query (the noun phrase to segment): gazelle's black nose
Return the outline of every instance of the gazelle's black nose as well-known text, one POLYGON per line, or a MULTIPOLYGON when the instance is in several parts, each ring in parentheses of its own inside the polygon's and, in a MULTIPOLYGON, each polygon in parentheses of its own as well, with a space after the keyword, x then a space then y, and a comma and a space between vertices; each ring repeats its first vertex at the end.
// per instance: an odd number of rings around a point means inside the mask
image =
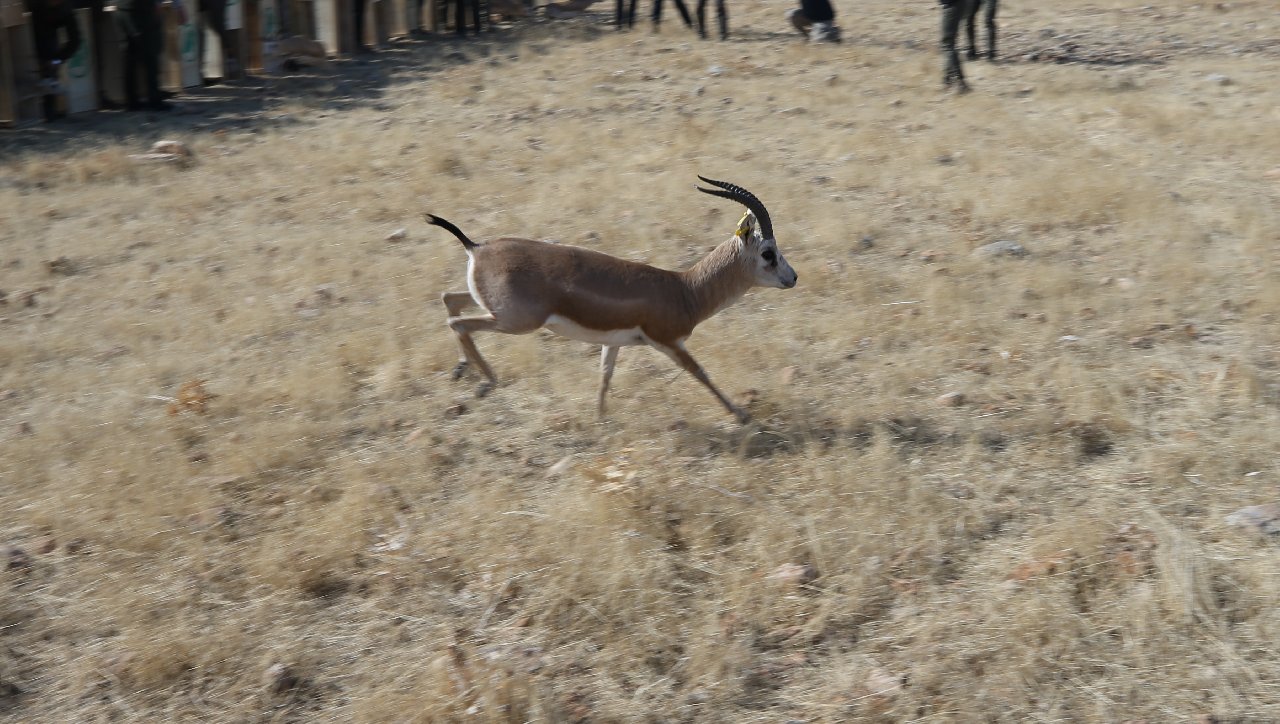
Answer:
POLYGON ((789 289, 795 287, 798 281, 798 274, 793 276, 789 281, 785 283, 785 288, 789 289))

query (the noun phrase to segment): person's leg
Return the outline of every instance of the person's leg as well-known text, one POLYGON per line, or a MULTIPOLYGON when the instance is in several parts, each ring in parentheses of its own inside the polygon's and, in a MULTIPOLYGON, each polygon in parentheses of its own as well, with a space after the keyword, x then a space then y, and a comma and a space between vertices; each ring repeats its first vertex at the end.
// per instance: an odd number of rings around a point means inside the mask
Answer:
POLYGON ((137 85, 138 72, 142 66, 142 46, 141 35, 126 39, 124 56, 123 81, 126 107, 130 110, 138 110, 141 106, 137 85))
POLYGON ((465 36, 466 32, 466 21, 465 17, 466 11, 466 0, 456 0, 455 5, 455 27, 456 31, 459 36, 465 36))
POLYGON ((978 58, 975 27, 977 12, 983 1, 984 0, 972 0, 969 11, 963 21, 965 25, 967 39, 968 43, 967 50, 967 58, 971 60, 978 58))
POLYGON ((967 92, 969 88, 964 78, 959 56, 956 50, 956 37, 958 33, 960 24, 966 13, 970 0, 952 0, 943 6, 941 34, 941 48, 944 59, 944 85, 949 86, 955 84, 960 92, 967 92))
POLYGON ((786 18, 799 33, 808 39, 810 27, 813 25, 801 8, 797 7, 787 11, 786 18))
POLYGON ((142 39, 142 57, 144 76, 147 87, 148 103, 154 110, 164 107, 164 100, 159 86, 160 56, 162 50, 160 26, 158 21, 148 22, 141 31, 142 39))
POLYGON ((985 22, 987 30, 988 48, 987 56, 989 60, 995 60, 997 56, 997 40, 996 19, 998 0, 985 0, 986 4, 985 22))
POLYGON ((41 85, 46 92, 42 95, 42 111, 45 122, 52 122, 58 119, 61 115, 58 110, 57 94, 48 91, 57 87, 58 79, 57 67, 48 61, 40 60, 39 64, 40 68, 41 85))
POLYGON ((361 52, 367 49, 365 30, 366 26, 365 18, 366 14, 366 5, 365 0, 353 0, 355 43, 355 48, 356 52, 361 52))

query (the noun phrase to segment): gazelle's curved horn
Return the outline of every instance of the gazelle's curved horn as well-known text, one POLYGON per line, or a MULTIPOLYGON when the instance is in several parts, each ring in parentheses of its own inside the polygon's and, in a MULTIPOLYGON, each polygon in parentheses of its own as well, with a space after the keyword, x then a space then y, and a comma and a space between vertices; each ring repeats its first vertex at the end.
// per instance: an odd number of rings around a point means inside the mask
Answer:
POLYGON ((698 178, 704 182, 720 188, 718 189, 711 189, 696 187, 701 192, 739 202, 748 208, 756 217, 760 225, 763 237, 767 239, 774 239, 771 221, 767 210, 764 205, 754 194, 739 186, 726 182, 710 179, 699 175, 698 178))

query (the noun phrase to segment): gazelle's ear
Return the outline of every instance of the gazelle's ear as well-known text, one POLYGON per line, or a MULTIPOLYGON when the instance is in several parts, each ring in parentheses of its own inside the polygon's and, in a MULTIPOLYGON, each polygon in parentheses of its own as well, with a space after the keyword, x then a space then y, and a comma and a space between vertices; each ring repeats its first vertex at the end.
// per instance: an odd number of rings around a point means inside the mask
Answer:
POLYGON ((734 235, 745 241, 750 239, 756 224, 755 216, 748 210, 743 216, 738 223, 737 229, 734 235))

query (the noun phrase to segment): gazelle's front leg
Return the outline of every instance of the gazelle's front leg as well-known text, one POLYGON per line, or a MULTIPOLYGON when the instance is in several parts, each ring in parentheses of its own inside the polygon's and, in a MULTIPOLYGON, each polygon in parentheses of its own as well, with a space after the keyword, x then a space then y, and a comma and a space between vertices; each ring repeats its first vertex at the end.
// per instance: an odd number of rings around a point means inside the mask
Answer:
POLYGON ((651 345, 668 356, 710 390, 722 404, 740 423, 745 424, 750 421, 750 415, 744 410, 734 405, 711 381, 703 369, 686 349, 679 342, 669 345, 650 340, 651 345))
POLYGON ((618 353, 620 348, 616 346, 602 346, 601 363, 602 379, 598 397, 598 412, 599 416, 603 417, 605 413, 606 399, 607 391, 610 383, 618 353))
POLYGON ((488 379, 477 388, 476 397, 484 397, 497 383, 496 375, 480 354, 471 335, 478 331, 500 331, 497 320, 491 316, 464 317, 452 316, 446 322, 456 335, 464 356, 463 361, 455 371, 455 377, 460 375, 460 370, 465 370, 465 363, 470 360, 488 379))

